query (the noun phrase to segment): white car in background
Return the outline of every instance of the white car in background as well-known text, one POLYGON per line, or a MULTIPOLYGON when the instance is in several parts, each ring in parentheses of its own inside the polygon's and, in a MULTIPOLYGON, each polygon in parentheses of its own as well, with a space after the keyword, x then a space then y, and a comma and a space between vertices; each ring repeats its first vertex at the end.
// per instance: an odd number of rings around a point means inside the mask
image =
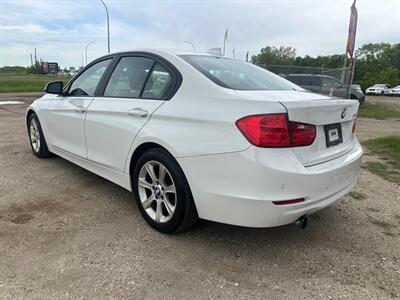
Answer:
POLYGON ((383 95, 387 94, 391 86, 387 84, 376 84, 366 89, 366 94, 369 95, 383 95))
POLYGON ((28 108, 26 119, 33 154, 39 157, 47 157, 56 154, 133 192, 140 211, 146 221, 155 229, 165 233, 172 233, 192 225, 199 218, 236 225, 254 227, 270 227, 296 222, 305 227, 308 215, 332 204, 352 190, 356 184, 360 168, 362 149, 354 134, 359 101, 334 98, 309 92, 290 82, 261 68, 246 62, 214 55, 164 50, 142 50, 112 54, 99 58, 88 65, 64 87, 61 81, 49 83, 46 87, 46 94, 28 108))
POLYGON ((400 85, 397 86, 392 88, 388 91, 388 95, 391 96, 400 96, 400 85))

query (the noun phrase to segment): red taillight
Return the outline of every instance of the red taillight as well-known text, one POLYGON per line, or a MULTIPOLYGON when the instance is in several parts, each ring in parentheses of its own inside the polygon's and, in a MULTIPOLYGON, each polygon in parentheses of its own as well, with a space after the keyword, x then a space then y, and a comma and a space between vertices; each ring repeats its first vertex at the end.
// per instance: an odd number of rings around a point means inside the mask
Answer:
POLYGON ((252 144, 259 147, 294 147, 311 145, 315 139, 316 133, 316 127, 313 125, 289 121, 287 114, 267 114, 263 115, 254 115, 245 117, 236 121, 236 125, 248 141, 252 144))

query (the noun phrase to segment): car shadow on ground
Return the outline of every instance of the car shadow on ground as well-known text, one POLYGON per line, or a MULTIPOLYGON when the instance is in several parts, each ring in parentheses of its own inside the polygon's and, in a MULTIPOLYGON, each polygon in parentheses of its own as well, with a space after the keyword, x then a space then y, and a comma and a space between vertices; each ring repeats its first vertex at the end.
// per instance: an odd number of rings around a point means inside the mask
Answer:
MULTIPOLYGON (((345 244, 351 244, 351 240, 346 240, 346 236, 340 233, 346 231, 343 227, 348 217, 340 207, 340 204, 336 203, 332 206, 324 209, 308 217, 308 226, 304 229, 299 228, 293 224, 283 226, 268 228, 252 228, 229 225, 200 219, 194 226, 176 234, 167 235, 159 233, 151 228, 141 216, 132 193, 105 179, 69 162, 61 158, 55 157, 53 162, 58 165, 57 169, 61 169, 80 182, 87 188, 97 190, 95 202, 91 201, 93 206, 97 204, 106 206, 109 204, 117 208, 121 208, 121 218, 126 217, 128 213, 130 218, 134 218, 136 223, 149 234, 164 237, 161 239, 171 239, 177 242, 193 242, 197 245, 205 239, 209 242, 203 246, 206 247, 224 244, 229 247, 233 245, 240 245, 251 248, 258 247, 285 247, 289 249, 295 247, 317 247, 339 238, 345 244), (114 197, 107 197, 110 193, 114 197)), ((132 230, 132 235, 136 232, 132 230)))

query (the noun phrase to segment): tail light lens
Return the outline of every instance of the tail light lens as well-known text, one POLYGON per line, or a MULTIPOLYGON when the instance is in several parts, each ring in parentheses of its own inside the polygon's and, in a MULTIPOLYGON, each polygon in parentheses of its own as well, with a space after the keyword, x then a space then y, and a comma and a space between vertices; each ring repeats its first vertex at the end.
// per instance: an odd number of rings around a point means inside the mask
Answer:
POLYGON ((316 126, 302 123, 289 121, 287 114, 267 114, 263 115, 254 115, 245 117, 236 121, 236 125, 241 132, 250 143, 259 147, 295 147, 311 145, 315 139, 316 133, 316 126))

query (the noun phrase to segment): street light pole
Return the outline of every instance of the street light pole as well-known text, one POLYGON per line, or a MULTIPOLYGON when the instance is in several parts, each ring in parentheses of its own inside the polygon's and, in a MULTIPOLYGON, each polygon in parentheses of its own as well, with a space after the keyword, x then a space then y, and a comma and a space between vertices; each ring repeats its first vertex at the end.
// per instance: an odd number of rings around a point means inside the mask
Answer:
POLYGON ((196 51, 195 48, 195 46, 193 42, 189 41, 184 41, 184 43, 187 43, 191 45, 193 49, 194 53, 196 51))
POLYGON ((92 41, 91 41, 88 43, 87 44, 85 48, 85 65, 87 65, 87 60, 88 62, 87 57, 87 52, 89 45, 94 44, 96 43, 92 41))
POLYGON ((107 19, 107 28, 108 44, 108 53, 110 53, 110 39, 109 24, 109 15, 107 7, 103 0, 99 0, 103 5, 106 11, 107 19))

